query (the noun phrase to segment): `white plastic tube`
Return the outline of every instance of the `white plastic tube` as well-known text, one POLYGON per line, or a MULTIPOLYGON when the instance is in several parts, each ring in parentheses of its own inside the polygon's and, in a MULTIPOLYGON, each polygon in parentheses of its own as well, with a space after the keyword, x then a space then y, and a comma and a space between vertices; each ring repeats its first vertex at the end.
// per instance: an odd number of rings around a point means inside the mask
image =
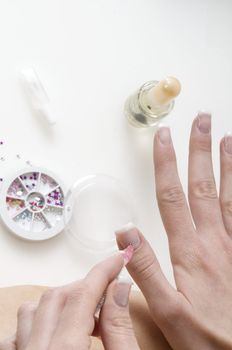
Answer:
POLYGON ((56 119, 53 114, 51 108, 50 104, 50 100, 39 78, 37 73, 36 72, 33 68, 28 68, 21 71, 21 77, 32 106, 32 107, 42 115, 50 125, 54 125, 56 123, 56 119))

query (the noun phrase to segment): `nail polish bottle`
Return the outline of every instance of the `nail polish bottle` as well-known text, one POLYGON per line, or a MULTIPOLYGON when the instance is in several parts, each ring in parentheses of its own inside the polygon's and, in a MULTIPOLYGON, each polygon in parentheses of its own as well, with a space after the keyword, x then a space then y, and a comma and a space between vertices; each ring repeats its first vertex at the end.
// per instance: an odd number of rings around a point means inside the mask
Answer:
POLYGON ((142 85, 138 91, 128 98, 125 104, 125 113, 126 117, 131 124, 136 127, 148 127, 156 125, 162 119, 170 113, 174 106, 174 99, 179 95, 181 88, 181 84, 176 78, 172 77, 167 77, 160 81, 149 81, 142 85))

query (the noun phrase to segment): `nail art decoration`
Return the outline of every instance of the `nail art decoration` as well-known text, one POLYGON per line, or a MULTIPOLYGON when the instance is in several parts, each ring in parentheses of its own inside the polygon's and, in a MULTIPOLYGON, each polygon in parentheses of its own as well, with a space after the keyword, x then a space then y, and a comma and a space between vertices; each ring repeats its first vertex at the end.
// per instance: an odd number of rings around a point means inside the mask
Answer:
POLYGON ((14 233, 24 238, 35 240, 40 240, 49 238, 61 232, 64 227, 63 213, 64 209, 65 193, 63 184, 52 174, 46 170, 31 167, 29 172, 18 172, 13 178, 4 183, 4 187, 1 193, 1 201, 0 214, 7 227, 14 233))
POLYGON ((14 169, 25 168, 25 164, 27 166, 32 166, 32 162, 30 160, 26 160, 21 154, 17 152, 18 150, 16 149, 15 153, 10 150, 6 141, 1 138, 0 139, 0 186, 1 188, 4 181, 5 175, 6 177, 10 169, 14 169))
POLYGON ((122 251, 122 253, 124 260, 124 264, 127 265, 130 261, 133 255, 134 251, 134 249, 132 245, 130 245, 132 244, 128 245, 128 247, 122 251))

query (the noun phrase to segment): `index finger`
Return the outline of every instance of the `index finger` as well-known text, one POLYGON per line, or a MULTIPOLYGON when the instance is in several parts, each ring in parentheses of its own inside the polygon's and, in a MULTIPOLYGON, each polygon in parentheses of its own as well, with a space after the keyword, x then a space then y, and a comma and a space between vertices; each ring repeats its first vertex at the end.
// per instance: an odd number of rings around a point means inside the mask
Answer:
POLYGON ((118 253, 99 263, 95 266, 92 269, 87 275, 85 279, 75 287, 75 284, 73 284, 72 292, 67 296, 66 303, 61 315, 53 340, 53 345, 64 343, 66 338, 74 344, 72 345, 88 342, 88 338, 93 332, 95 323, 94 320, 94 315, 97 305, 110 282, 114 280, 120 272, 125 263, 128 263, 133 253, 133 248, 130 246, 123 251, 118 253))
POLYGON ((85 279, 85 283, 92 285, 90 286, 94 289, 94 293, 97 298, 95 301, 99 301, 99 297, 101 297, 105 290, 112 281, 117 277, 124 265, 128 263, 132 257, 133 253, 133 248, 131 244, 127 248, 114 255, 94 266, 87 275, 85 279))

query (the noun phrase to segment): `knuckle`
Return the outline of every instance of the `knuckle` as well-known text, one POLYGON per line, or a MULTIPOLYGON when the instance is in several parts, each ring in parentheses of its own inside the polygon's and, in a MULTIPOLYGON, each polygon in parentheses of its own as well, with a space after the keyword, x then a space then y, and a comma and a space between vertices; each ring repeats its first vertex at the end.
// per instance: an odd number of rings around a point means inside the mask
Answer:
POLYGON ((67 301, 69 303, 77 303, 81 302, 86 298, 88 298, 88 289, 86 287, 85 283, 81 283, 80 285, 75 288, 76 289, 72 291, 68 294, 67 301))
POLYGON ((173 262, 174 269, 179 272, 177 273, 181 273, 180 271, 184 270, 197 271, 202 270, 206 271, 205 270, 209 271, 210 269, 211 260, 208 249, 204 249, 206 248, 201 244, 197 244, 196 242, 192 242, 191 247, 183 249, 179 248, 178 253, 173 262))
POLYGON ((19 308, 17 314, 18 318, 23 318, 27 316, 29 312, 30 313, 33 312, 35 308, 35 304, 30 302, 26 302, 22 304, 19 308))
POLYGON ((143 281, 150 280, 156 275, 157 271, 159 271, 159 264, 154 255, 152 254, 148 254, 146 255, 138 255, 133 264, 133 267, 131 268, 133 273, 138 276, 138 275, 142 276, 143 281))
POLYGON ((44 292, 42 296, 40 301, 41 303, 45 303, 50 302, 50 301, 58 298, 62 298, 63 296, 63 292, 61 288, 50 288, 44 292))
POLYGON ((173 264, 173 265, 175 268, 176 272, 180 272, 180 270, 191 270, 191 271, 195 270, 197 271, 205 267, 204 259, 205 258, 201 256, 192 251, 191 252, 187 251, 183 251, 185 252, 180 253, 178 257, 173 264))
POLYGON ((208 138, 202 137, 204 138, 194 137, 192 135, 190 147, 190 152, 193 153, 198 153, 203 152, 210 153, 211 151, 211 143, 210 138, 208 138))
POLYGON ((201 179, 203 180, 196 181, 189 184, 189 193, 195 197, 205 200, 212 200, 217 199, 217 192, 215 182, 213 179, 201 179))
POLYGON ((231 155, 229 160, 228 158, 222 162, 222 171, 225 173, 231 173, 232 171, 232 163, 231 159, 232 161, 231 155))
POLYGON ((181 187, 179 186, 175 186, 171 187, 168 187, 161 190, 157 191, 157 196, 158 202, 160 205, 164 205, 168 204, 178 206, 182 206, 185 202, 185 196, 183 191, 181 187))
POLYGON ((133 334, 133 328, 132 323, 128 314, 115 315, 111 316, 108 318, 106 318, 103 327, 105 332, 112 334, 119 335, 129 335, 133 334))
POLYGON ((230 215, 228 216, 232 216, 232 201, 230 200, 221 200, 221 206, 222 210, 224 213, 225 214, 230 215))

